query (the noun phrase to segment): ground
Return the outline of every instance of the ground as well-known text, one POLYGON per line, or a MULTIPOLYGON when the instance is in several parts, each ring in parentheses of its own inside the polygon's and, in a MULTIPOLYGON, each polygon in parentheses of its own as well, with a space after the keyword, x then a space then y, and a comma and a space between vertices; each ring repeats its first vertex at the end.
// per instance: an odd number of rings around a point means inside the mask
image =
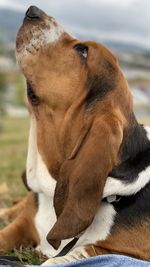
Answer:
MULTIPOLYGON (((26 194, 26 190, 22 182, 21 177, 22 172, 25 168, 27 149, 27 143, 29 123, 29 118, 17 118, 1 117, 0 120, 0 208, 4 208, 12 205, 16 202, 26 194)), ((37 254, 33 248, 24 249, 20 247, 20 250, 15 250, 7 254, 11 255, 15 255, 19 258, 22 263, 27 264, 40 264, 39 258, 37 254)), ((0 228, 1 228, 9 222, 0 222, 0 228)))

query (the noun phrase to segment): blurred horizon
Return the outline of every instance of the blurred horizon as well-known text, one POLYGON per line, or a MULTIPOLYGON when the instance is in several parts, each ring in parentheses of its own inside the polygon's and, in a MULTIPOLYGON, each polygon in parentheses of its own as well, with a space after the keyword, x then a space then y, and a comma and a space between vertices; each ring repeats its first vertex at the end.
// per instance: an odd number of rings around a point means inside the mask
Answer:
POLYGON ((128 0, 124 1, 114 0, 103 0, 99 1, 93 0, 74 1, 64 0, 52 0, 49 2, 45 0, 26 0, 22 1, 18 0, 1 0, 0 3, 0 110, 1 114, 7 114, 15 116, 23 116, 26 114, 24 106, 24 80, 18 70, 15 60, 15 40, 17 31, 21 24, 26 10, 31 5, 36 5, 55 18, 63 25, 66 30, 79 38, 83 40, 94 40, 102 43, 110 49, 118 58, 124 73, 129 83, 134 97, 135 111, 140 120, 148 120, 150 117, 150 33, 150 0, 128 0))
POLYGON ((24 13, 30 5, 36 5, 41 8, 50 15, 55 17, 70 31, 79 36, 96 38, 97 39, 106 40, 119 41, 136 45, 144 48, 150 50, 150 32, 149 28, 150 22, 150 1, 148 0, 128 0, 124 1, 114 0, 103 0, 99 1, 93 0, 82 0, 82 2, 78 0, 74 1, 64 0, 51 0, 50 2, 45 0, 42 1, 38 0, 27 0, 23 1, 17 0, 0 0, 0 9, 9 9, 24 13))

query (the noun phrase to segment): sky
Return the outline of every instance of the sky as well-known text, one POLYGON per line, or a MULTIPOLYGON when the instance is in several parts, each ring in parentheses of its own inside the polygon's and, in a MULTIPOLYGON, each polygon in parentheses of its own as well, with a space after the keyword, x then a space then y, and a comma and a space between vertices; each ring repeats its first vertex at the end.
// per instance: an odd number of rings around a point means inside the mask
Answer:
POLYGON ((91 39, 101 39, 108 40, 121 41, 125 43, 131 43, 139 45, 150 49, 150 0, 0 0, 0 8, 4 8, 6 7, 19 10, 24 11, 31 5, 35 5, 39 7, 45 11, 50 15, 54 17, 70 32, 75 35, 85 37, 85 39, 88 35, 91 39))

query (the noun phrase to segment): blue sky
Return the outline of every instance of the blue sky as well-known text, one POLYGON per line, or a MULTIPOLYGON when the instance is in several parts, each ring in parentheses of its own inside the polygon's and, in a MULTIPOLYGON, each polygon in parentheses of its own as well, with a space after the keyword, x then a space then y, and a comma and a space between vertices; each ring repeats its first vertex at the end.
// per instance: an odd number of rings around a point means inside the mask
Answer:
POLYGON ((0 8, 4 8, 6 7, 20 10, 25 12, 26 9, 31 5, 36 5, 54 17, 66 27, 68 31, 70 31, 76 35, 89 36, 92 38, 102 40, 100 39, 120 40, 124 42, 124 43, 128 42, 141 45, 150 49, 150 0, 49 0, 0 0, 0 8))

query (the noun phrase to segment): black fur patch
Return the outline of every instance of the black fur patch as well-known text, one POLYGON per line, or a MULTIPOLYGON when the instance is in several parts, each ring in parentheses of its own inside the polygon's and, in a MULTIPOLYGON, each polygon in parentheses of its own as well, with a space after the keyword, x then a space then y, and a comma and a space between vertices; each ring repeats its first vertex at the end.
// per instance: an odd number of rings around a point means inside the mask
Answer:
POLYGON ((91 74, 90 73, 87 82, 86 87, 88 91, 85 101, 86 101, 86 106, 88 106, 94 103, 99 100, 103 99, 109 92, 115 89, 116 85, 116 70, 114 66, 108 61, 105 59, 103 59, 103 63, 101 63, 100 72, 93 75, 91 74))
POLYGON ((121 152, 121 159, 122 163, 119 165, 113 168, 112 172, 108 175, 110 176, 120 180, 126 183, 131 183, 138 178, 139 173, 146 169, 150 164, 150 142, 147 137, 147 134, 143 126, 136 123, 128 132, 126 137, 125 138, 125 142, 123 145, 121 152))
POLYGON ((28 185, 27 182, 26 172, 25 170, 22 174, 22 180, 24 184, 28 191, 32 191, 31 190, 28 185))
POLYGON ((103 97, 111 90, 112 90, 112 86, 108 79, 105 78, 98 75, 94 75, 90 80, 89 78, 88 85, 88 93, 86 98, 86 102, 87 106, 88 106, 94 102, 104 98, 103 97))
POLYGON ((114 224, 114 228, 115 227, 118 225, 123 225, 126 227, 128 227, 128 225, 133 226, 138 223, 142 223, 144 221, 148 221, 150 218, 150 183, 148 183, 143 189, 134 195, 123 197, 121 197, 121 200, 117 202, 112 203, 117 213, 114 224))
POLYGON ((28 81, 27 82, 27 94, 28 98, 32 105, 36 106, 39 105, 40 101, 38 96, 35 94, 32 84, 28 81))
POLYGON ((38 193, 34 193, 35 204, 38 209, 39 206, 39 194, 38 193))

